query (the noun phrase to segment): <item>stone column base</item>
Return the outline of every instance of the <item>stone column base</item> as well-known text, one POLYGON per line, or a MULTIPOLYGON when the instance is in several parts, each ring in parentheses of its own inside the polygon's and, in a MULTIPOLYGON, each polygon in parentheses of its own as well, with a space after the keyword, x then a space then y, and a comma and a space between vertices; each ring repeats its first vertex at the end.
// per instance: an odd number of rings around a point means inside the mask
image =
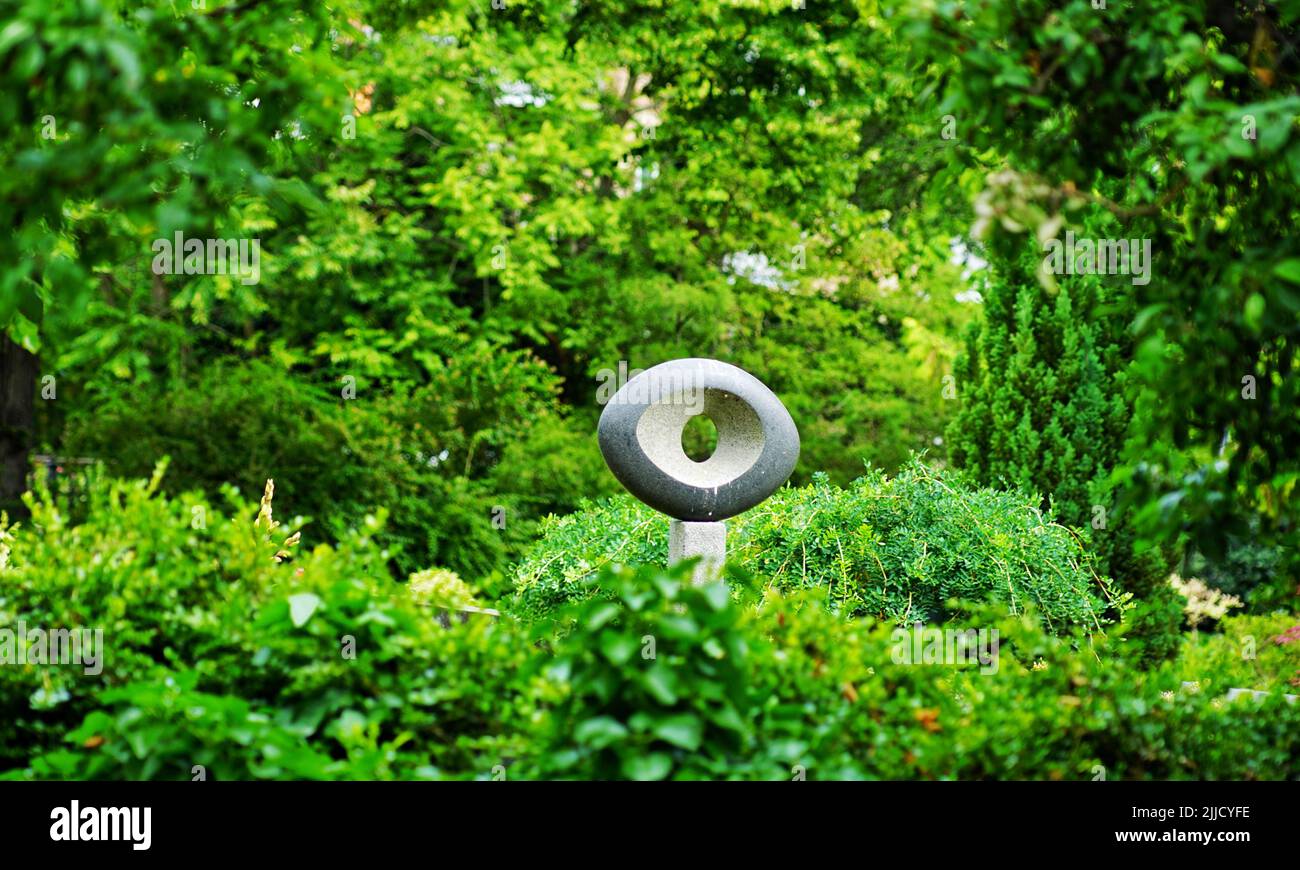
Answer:
POLYGON ((669 565, 697 557, 701 558, 692 575, 692 583, 701 584, 720 579, 725 561, 726 547, 724 522, 694 522, 674 519, 670 521, 669 546, 669 565))

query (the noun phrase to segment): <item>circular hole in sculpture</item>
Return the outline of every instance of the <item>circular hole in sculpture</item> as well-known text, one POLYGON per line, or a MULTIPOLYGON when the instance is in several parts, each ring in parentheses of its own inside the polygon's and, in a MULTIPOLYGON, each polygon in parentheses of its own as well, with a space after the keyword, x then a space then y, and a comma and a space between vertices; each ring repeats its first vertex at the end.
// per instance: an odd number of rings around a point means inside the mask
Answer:
POLYGON ((681 441, 683 450, 689 459, 695 462, 700 463, 707 461, 716 452, 718 437, 717 428, 713 421, 704 413, 699 413, 689 418, 682 431, 681 441))

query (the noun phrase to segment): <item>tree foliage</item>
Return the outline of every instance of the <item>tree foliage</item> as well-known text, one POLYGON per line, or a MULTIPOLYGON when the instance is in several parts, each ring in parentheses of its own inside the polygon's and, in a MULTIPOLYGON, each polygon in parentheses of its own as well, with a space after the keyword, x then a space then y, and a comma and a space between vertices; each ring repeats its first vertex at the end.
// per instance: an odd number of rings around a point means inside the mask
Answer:
POLYGON ((1196 545, 1215 554, 1248 529, 1252 511, 1265 520, 1256 532, 1282 544, 1294 541, 1300 410, 1293 368, 1300 318, 1294 212, 1300 175, 1300 138, 1296 135, 1296 3, 1286 0, 1254 7, 1233 2, 1146 4, 1140 16, 1076 0, 1067 4, 909 4, 910 33, 936 97, 935 111, 951 112, 963 133, 959 158, 971 171, 997 169, 981 187, 982 223, 988 232, 1034 232, 1040 240, 1055 236, 1066 222, 1107 213, 1119 220, 1122 238, 1148 239, 1154 251, 1151 283, 1134 287, 1132 392, 1129 401, 1137 439, 1122 468, 1134 521, 1144 534, 1169 539, 1185 532, 1196 545))
POLYGON ((10 58, 6 110, 17 135, 5 144, 13 253, 36 252, 4 275, 25 312, 0 311, 12 337, 41 354, 41 375, 57 378, 59 400, 39 403, 38 444, 52 452, 100 458, 117 474, 144 475, 160 455, 173 455, 172 490, 276 478, 331 532, 375 505, 389 508, 403 570, 438 562, 479 577, 503 568, 538 517, 612 490, 592 440, 602 373, 688 356, 723 357, 756 372, 787 401, 805 433, 801 481, 820 469, 847 483, 863 455, 891 469, 922 448, 941 456, 955 334, 975 314, 948 248, 953 218, 898 181, 890 155, 904 148, 922 178, 940 164, 942 149, 897 120, 913 83, 878 59, 902 57, 892 25, 869 10, 783 4, 535 3, 428 8, 402 3, 131 4, 85 0, 56 12, 35 1, 15 5, 0 56, 10 58), (263 255, 256 284, 227 275, 153 274, 153 243, 180 230, 189 238, 257 238, 263 255), (264 444, 276 426, 290 433, 283 449, 264 444), (507 535, 492 525, 495 508, 505 508, 507 535), (292 407, 308 425, 281 419, 292 407), (42 138, 47 115, 58 135, 42 138))

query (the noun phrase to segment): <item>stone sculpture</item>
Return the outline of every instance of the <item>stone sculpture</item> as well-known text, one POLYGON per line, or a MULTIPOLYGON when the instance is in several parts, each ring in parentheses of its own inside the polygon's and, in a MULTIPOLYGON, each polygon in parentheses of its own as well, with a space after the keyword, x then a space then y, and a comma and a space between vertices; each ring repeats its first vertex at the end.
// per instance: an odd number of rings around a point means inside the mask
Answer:
POLYGON ((671 517, 669 544, 670 563, 700 556, 694 579, 702 581, 719 576, 725 556, 725 520, 759 504, 788 479, 799 455, 799 436, 792 418, 778 398, 761 381, 739 368, 716 360, 691 358, 667 362, 644 371, 628 381, 607 403, 598 425, 599 447, 612 473, 635 497, 671 517), (686 455, 681 442, 682 432, 692 416, 703 412, 717 427, 717 447, 708 459, 697 463, 686 455))

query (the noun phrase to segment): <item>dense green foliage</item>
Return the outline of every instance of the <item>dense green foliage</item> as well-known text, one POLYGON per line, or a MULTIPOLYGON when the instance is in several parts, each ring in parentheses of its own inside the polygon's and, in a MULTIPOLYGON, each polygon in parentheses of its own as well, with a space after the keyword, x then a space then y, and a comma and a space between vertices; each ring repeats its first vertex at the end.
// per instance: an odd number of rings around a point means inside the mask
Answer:
POLYGON ((1090 777, 1294 777, 1296 710, 1223 703, 1220 688, 1292 686, 1300 587, 1300 238, 1300 0, 1123 3, 929 0, 529 0, 444 4, 386 0, 0 0, 0 436, 0 623, 102 628, 110 657, 100 677, 57 666, 0 666, 0 774, 16 777, 188 778, 196 764, 218 778, 491 778, 1090 777), (665 574, 667 520, 617 494, 593 437, 602 395, 626 371, 689 355, 732 361, 770 385, 792 414, 802 439, 791 487, 730 523, 731 595, 665 574), (910 622, 1003 630, 999 672, 895 664, 889 632, 910 622), (1044 247, 1069 235, 1150 244, 1149 280, 1046 269, 1044 247), (157 245, 175 238, 257 243, 257 274, 158 266, 157 245), (1248 613, 1198 624, 1168 581, 1170 569, 1243 598, 1248 613), (286 529, 247 505, 271 478, 296 518, 286 529))
MULTIPOLYGON (((425 10, 403 4, 290 2, 196 9, 168 2, 10 0, 17 22, 0 44, 11 128, 0 159, 23 170, 8 177, 5 205, 39 196, 43 209, 17 210, 14 243, 38 254, 4 275, 25 300, 17 312, 0 302, 0 326, 41 355, 41 372, 56 377, 59 398, 39 403, 38 444, 52 452, 100 459, 121 476, 144 476, 161 455, 175 457, 169 491, 234 483, 247 492, 274 476, 332 540, 377 506, 393 517, 383 534, 403 571, 441 563, 478 578, 506 569, 539 518, 614 489, 591 439, 603 373, 684 356, 718 356, 753 370, 784 397, 804 433, 802 480, 821 469, 846 483, 864 456, 889 469, 940 439, 949 406, 941 396, 960 328, 976 311, 955 299, 964 286, 934 212, 888 174, 885 148, 921 127, 899 128, 894 104, 910 87, 869 58, 898 55, 898 44, 860 9, 769 7, 573 4, 559 0, 425 10), (258 238, 263 255, 257 284, 224 275, 152 274, 152 244, 179 229, 189 237, 258 238), (48 114, 58 135, 42 138, 48 114)), ((918 172, 941 158, 934 147, 914 153, 918 172)))
POLYGON ((0 145, 4 167, 0 204, 5 227, 0 284, 0 322, 28 348, 74 341, 97 309, 119 325, 135 320, 142 333, 135 337, 99 332, 100 357, 149 370, 152 362, 139 354, 146 348, 175 345, 177 321, 166 309, 202 308, 213 297, 245 312, 265 306, 242 283, 224 276, 207 280, 205 291, 147 282, 151 240, 181 230, 191 236, 227 235, 231 229, 258 230, 277 208, 301 197, 301 182, 282 170, 310 150, 306 136, 333 128, 346 99, 326 36, 337 22, 321 4, 294 3, 289 11, 266 4, 200 11, 169 2, 140 4, 106 0, 6 0, 0 7, 0 51, 5 77, 0 118, 15 134, 0 145), (299 136, 285 135, 292 123, 299 136))
MULTIPOLYGON (((1015 614, 1033 606, 1052 628, 1101 629, 1107 606, 1119 603, 1072 531, 1058 525, 1031 500, 1013 492, 970 488, 957 477, 936 472, 915 459, 893 478, 875 470, 843 489, 820 477, 807 487, 783 489, 760 506, 728 522, 729 562, 763 578, 772 589, 822 589, 833 607, 847 616, 874 616, 898 622, 942 622, 959 616, 948 608, 949 599, 1000 600, 1015 614)), ((585 592, 587 578, 608 563, 666 564, 667 519, 627 498, 617 498, 544 524, 542 538, 521 562, 516 572, 517 608, 534 616, 585 592)))
POLYGON ((671 575, 652 571, 607 570, 600 575, 601 593, 569 607, 559 615, 566 632, 558 642, 554 659, 538 659, 568 690, 552 711, 537 762, 537 773, 545 778, 661 780, 666 779, 749 779, 766 772, 761 765, 762 747, 748 718, 753 704, 747 667, 751 653, 741 610, 733 605, 725 582, 693 586, 684 570, 671 575))
POLYGON ((1290 614, 1226 616, 1221 622, 1217 633, 1192 633, 1185 638, 1179 665, 1184 680, 1197 682, 1205 692, 1234 688, 1300 694, 1300 618, 1290 614))
POLYGON ((1300 383, 1293 370, 1300 329, 1300 242, 1293 233, 1300 183, 1300 136, 1295 135, 1300 69, 1294 60, 1298 3, 1286 0, 1255 9, 1229 0, 1195 4, 1161 0, 1130 16, 1121 5, 1099 10, 1086 0, 1060 4, 1035 0, 1013 4, 916 4, 909 30, 944 111, 954 116, 961 135, 956 155, 962 166, 990 172, 980 187, 980 230, 990 234, 1031 233, 1042 243, 1069 225, 1099 227, 1108 212, 1114 237, 1151 242, 1151 282, 1133 284, 1131 391, 1126 396, 1135 435, 1119 478, 1129 486, 1122 506, 1142 534, 1173 541, 1181 534, 1214 557, 1258 515, 1256 535, 1276 543, 1294 543, 1297 518, 1296 486, 1300 475, 1300 383))
POLYGON ((384 777, 391 770, 418 777, 470 774, 511 753, 509 737, 527 729, 505 721, 528 713, 527 704, 513 702, 528 649, 509 628, 481 618, 443 628, 430 609, 389 578, 385 553, 373 539, 382 521, 363 517, 360 532, 334 548, 284 543, 293 537, 263 509, 255 520, 238 500, 227 517, 194 494, 171 500, 154 495, 157 482, 93 487, 88 521, 73 525, 50 500, 33 500, 31 518, 11 533, 11 551, 0 574, 0 624, 103 630, 102 674, 94 677, 78 667, 0 667, 0 767, 13 768, 40 754, 39 773, 56 777, 189 779, 195 764, 217 779, 384 777))
POLYGON ((984 485, 1005 485, 1042 495, 1063 523, 1091 530, 1091 540, 1109 572, 1124 565, 1113 543, 1121 517, 1114 516, 1109 475, 1119 461, 1129 422, 1123 391, 1123 371, 1130 354, 1127 347, 1125 305, 1130 291, 1098 276, 1080 276, 1047 292, 1036 279, 1034 258, 1022 258, 1017 262, 994 261, 984 297, 984 320, 968 331, 966 349, 958 368, 961 408, 948 430, 948 447, 954 463, 984 485))
POLYGON ((134 391, 108 397, 93 418, 74 417, 69 426, 69 445, 92 455, 115 454, 117 465, 136 470, 149 468, 159 455, 171 457, 171 471, 189 486, 200 486, 212 493, 231 483, 245 492, 257 492, 265 479, 274 478, 285 500, 314 521, 317 534, 336 540, 378 505, 391 517, 382 535, 402 575, 434 563, 486 581, 512 544, 530 537, 529 511, 558 507, 535 482, 542 479, 599 489, 598 476, 550 447, 565 448, 573 442, 551 410, 552 382, 544 367, 515 356, 495 359, 483 353, 456 360, 457 370, 440 370, 425 387, 402 387, 365 403, 345 399, 330 385, 305 384, 268 364, 221 365, 206 369, 171 392, 134 391), (446 473, 453 454, 465 464, 454 473, 446 473), (502 529, 490 522, 499 507, 505 519, 502 529))
POLYGON ((876 470, 842 490, 823 479, 806 488, 785 490, 746 515, 736 543, 739 562, 775 586, 787 588, 825 588, 828 600, 848 616, 873 615, 900 623, 945 622, 964 615, 949 609, 949 599, 1002 601, 1012 614, 1035 608, 1050 628, 1100 630, 1105 608, 1114 601, 1107 580, 1094 571, 1093 560, 1072 531, 1054 522, 1052 516, 1015 491, 971 488, 955 475, 943 475, 915 460, 891 478, 876 470))
POLYGON ((373 534, 358 536, 338 547, 291 545, 266 508, 221 517, 194 495, 167 500, 150 483, 97 485, 88 521, 70 525, 54 505, 36 500, 31 524, 5 531, 0 590, 5 619, 105 628, 105 667, 98 677, 70 667, 8 666, 0 670, 0 775, 10 778, 514 778, 548 777, 792 779, 869 778, 1291 778, 1300 752, 1300 707, 1275 698, 1224 703, 1217 690, 1181 691, 1174 670, 1134 673, 1103 644, 1044 632, 1033 614, 1010 615, 1004 608, 973 608, 965 625, 1000 631, 995 671, 973 665, 900 664, 893 624, 832 614, 825 590, 753 598, 738 578, 739 601, 722 586, 690 587, 683 572, 646 568, 602 573, 600 593, 532 626, 476 614, 445 621, 385 573, 373 534), (194 528, 195 508, 204 508, 205 528, 194 528))
MULTIPOLYGON (((1125 398, 1126 372, 1133 356, 1127 326, 1134 313, 1129 276, 1079 275, 1054 279, 1045 287, 1039 273, 1042 251, 1026 255, 1016 240, 999 240, 984 296, 985 321, 968 329, 966 350, 957 367, 962 409, 947 430, 952 461, 982 484, 1011 486, 1039 494, 1063 524, 1083 530, 1103 572, 1136 598, 1134 639, 1143 643, 1142 661, 1170 658, 1177 652, 1180 622, 1172 593, 1165 581, 1170 568, 1159 550, 1136 553, 1132 512, 1117 509, 1113 475, 1130 435, 1131 420, 1125 398)), ((1098 222, 1091 237, 1106 237, 1116 222, 1098 222)))

